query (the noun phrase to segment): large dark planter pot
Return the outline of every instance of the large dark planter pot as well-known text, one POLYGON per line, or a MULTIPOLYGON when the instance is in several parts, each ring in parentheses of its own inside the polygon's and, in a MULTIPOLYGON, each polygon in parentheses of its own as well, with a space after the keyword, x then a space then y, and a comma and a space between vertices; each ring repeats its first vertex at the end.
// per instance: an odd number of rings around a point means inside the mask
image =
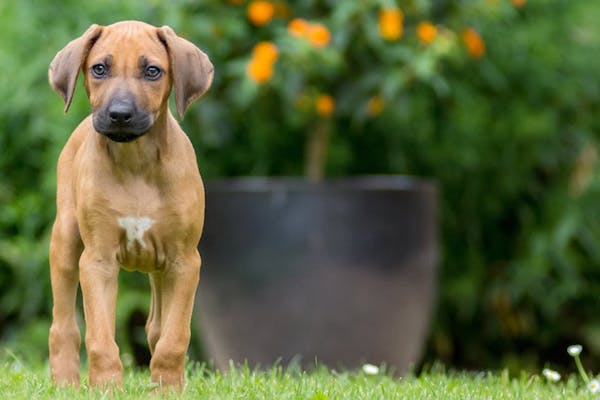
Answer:
POLYGON ((278 361, 284 365, 299 356, 304 366, 323 363, 331 367, 354 368, 366 362, 378 364, 384 363, 400 374, 420 360, 435 295, 437 248, 436 225, 436 191, 433 183, 404 177, 375 176, 313 184, 302 180, 251 178, 209 182, 206 188, 206 216, 204 233, 200 245, 203 265, 196 305, 196 319, 208 356, 221 368, 227 368, 230 360, 266 367, 278 361))

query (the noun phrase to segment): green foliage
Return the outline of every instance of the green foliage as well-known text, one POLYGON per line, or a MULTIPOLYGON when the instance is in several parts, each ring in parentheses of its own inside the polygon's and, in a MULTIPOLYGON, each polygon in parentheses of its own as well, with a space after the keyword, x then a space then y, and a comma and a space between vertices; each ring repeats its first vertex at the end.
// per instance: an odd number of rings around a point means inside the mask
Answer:
MULTIPOLYGON (((519 366, 542 364, 545 356, 561 361, 558 350, 571 341, 582 341, 590 345, 598 340, 593 308, 597 309, 598 259, 598 215, 597 211, 598 185, 596 160, 598 124, 593 115, 598 106, 599 58, 582 56, 598 46, 589 16, 598 15, 599 9, 580 2, 532 2, 522 13, 486 26, 484 33, 488 47, 488 56, 479 64, 448 70, 449 93, 448 97, 431 99, 428 106, 435 116, 435 127, 418 131, 408 138, 396 137, 397 158, 408 160, 407 169, 437 177, 442 187, 442 228, 445 261, 442 269, 439 318, 434 327, 433 344, 439 358, 445 351, 450 360, 469 365, 502 363, 511 366, 516 358, 519 366), (417 154, 412 149, 426 147, 430 148, 417 154), (428 143, 426 137, 436 138, 428 143)), ((418 119, 413 115, 405 120, 411 125, 418 119)), ((598 350, 596 346, 593 351, 597 363, 598 350)))
MULTIPOLYGON (((247 175, 299 175, 304 172, 306 142, 318 125, 327 124, 329 143, 325 169, 327 176, 384 173, 411 174, 433 178, 439 183, 442 261, 440 268, 439 303, 426 360, 441 359, 450 364, 479 367, 537 367, 547 361, 564 363, 564 345, 576 341, 585 345, 594 359, 585 362, 596 370, 600 363, 600 325, 595 318, 600 302, 600 233, 597 152, 600 82, 599 3, 585 0, 530 0, 518 8, 508 0, 409 0, 327 1, 307 0, 278 3, 287 6, 266 25, 257 27, 247 19, 247 2, 205 0, 145 1, 63 2, 60 7, 48 0, 0 3, 0 96, 4 100, 0 115, 0 329, 3 340, 27 331, 34 342, 40 337, 39 321, 24 331, 29 321, 47 317, 50 310, 47 258, 48 232, 54 212, 54 164, 70 130, 90 111, 80 86, 69 115, 62 115, 62 102, 46 83, 46 69, 55 52, 93 23, 107 24, 120 19, 140 19, 156 25, 167 24, 205 50, 217 68, 213 89, 192 108, 182 123, 194 142, 204 177, 247 175), (278 55, 272 75, 262 85, 249 78, 246 70, 255 46, 263 40, 277 45, 278 55), (331 42, 321 49, 288 33, 288 22, 297 17, 324 24, 331 35, 331 42), (378 10, 397 3, 404 11, 403 36, 397 41, 384 41, 378 30, 378 10), (486 46, 483 58, 470 57, 461 34, 468 26, 477 30, 486 46), (437 38, 427 46, 416 35, 417 23, 428 20, 438 25, 437 38), (321 94, 332 95, 336 105, 332 115, 319 114, 315 104, 321 94)), ((125 274, 122 282, 129 294, 120 300, 120 326, 125 324, 127 314, 147 303, 147 280, 139 274, 125 274)))

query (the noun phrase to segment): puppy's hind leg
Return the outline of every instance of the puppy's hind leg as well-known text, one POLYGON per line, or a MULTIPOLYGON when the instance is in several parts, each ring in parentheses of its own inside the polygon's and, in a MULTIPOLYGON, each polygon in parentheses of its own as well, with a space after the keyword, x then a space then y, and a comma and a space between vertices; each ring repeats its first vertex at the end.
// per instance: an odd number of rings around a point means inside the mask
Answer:
POLYGON ((148 319, 145 327, 150 353, 153 355, 158 341, 160 337, 161 327, 161 317, 162 303, 161 299, 162 285, 161 277, 159 273, 152 273, 149 275, 151 290, 151 302, 148 319))
POLYGON ((57 218, 53 227, 50 245, 50 270, 53 299, 53 308, 52 313, 53 319, 49 335, 49 352, 51 375, 54 381, 59 385, 79 383, 79 354, 81 339, 75 313, 79 271, 78 266, 83 247, 75 218, 57 218))

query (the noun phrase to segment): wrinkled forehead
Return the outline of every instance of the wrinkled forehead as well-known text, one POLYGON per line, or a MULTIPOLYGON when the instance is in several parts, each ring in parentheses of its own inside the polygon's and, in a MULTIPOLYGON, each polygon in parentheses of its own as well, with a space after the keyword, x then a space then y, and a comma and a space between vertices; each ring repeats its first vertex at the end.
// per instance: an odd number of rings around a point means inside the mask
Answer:
POLYGON ((105 27, 88 55, 88 65, 110 59, 112 63, 120 65, 135 66, 141 63, 152 64, 159 64, 164 68, 168 68, 169 58, 165 45, 159 38, 157 32, 157 28, 150 25, 138 22, 122 22, 105 27))

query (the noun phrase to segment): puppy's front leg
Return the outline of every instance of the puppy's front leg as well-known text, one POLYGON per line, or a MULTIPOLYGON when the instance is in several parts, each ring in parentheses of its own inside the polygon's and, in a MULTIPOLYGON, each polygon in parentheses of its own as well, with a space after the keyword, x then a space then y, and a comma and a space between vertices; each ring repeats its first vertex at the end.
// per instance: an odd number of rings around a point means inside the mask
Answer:
POLYGON ((63 218, 59 215, 53 227, 50 248, 50 266, 53 300, 53 319, 49 334, 49 353, 51 374, 54 381, 60 385, 67 384, 79 384, 79 364, 80 334, 75 315, 76 298, 78 285, 78 262, 83 248, 75 220, 67 218, 63 218))
POLYGON ((103 386, 108 384, 121 385, 122 381, 123 369, 119 356, 119 350, 115 340, 115 314, 117 295, 119 266, 116 261, 107 256, 93 253, 85 248, 80 261, 80 282, 82 291, 86 324, 86 331, 85 340, 88 357, 89 369, 89 381, 92 386, 103 386))
POLYGON ((184 384, 184 370, 185 358, 190 340, 190 325, 195 293, 199 281, 200 265, 200 257, 195 247, 189 254, 171 262, 165 271, 156 279, 160 279, 159 291, 161 309, 160 318, 160 336, 155 346, 150 365, 152 380, 164 386, 172 386, 180 389, 184 384))

